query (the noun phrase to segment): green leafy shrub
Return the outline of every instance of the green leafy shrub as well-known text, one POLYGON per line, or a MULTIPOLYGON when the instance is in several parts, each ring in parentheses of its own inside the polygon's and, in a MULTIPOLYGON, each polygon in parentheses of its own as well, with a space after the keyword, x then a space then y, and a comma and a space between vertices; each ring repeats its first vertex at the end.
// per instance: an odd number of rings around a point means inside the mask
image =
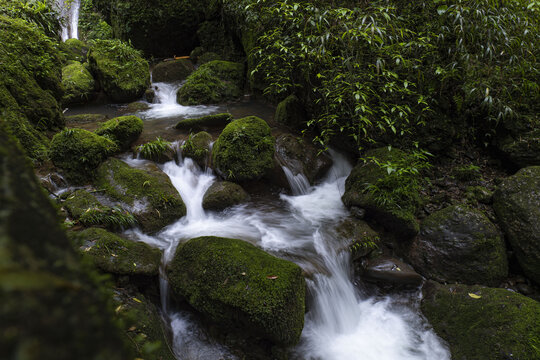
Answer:
POLYGON ((45 0, 19 0, 15 1, 11 0, 0 0, 0 14, 2 14, 14 18, 19 18, 33 24, 49 37, 56 38, 60 38, 61 26, 59 19, 60 15, 53 7, 51 1, 45 0))
POLYGON ((138 146, 137 149, 138 152, 142 158, 154 161, 159 161, 165 156, 172 151, 172 144, 160 137, 157 137, 155 141, 149 142, 138 146))
POLYGON ((89 208, 82 215, 78 221, 85 226, 94 226, 92 225, 103 226, 112 230, 120 230, 129 228, 135 226, 137 222, 134 216, 130 213, 118 207, 108 208, 95 207, 89 208))

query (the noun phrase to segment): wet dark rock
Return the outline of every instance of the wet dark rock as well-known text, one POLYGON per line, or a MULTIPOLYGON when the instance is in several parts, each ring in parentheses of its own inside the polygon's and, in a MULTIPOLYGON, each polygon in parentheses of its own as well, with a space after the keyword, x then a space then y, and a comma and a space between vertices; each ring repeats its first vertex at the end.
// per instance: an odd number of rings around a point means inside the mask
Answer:
POLYGON ((104 190, 108 196, 127 205, 145 232, 154 232, 186 215, 186 208, 179 193, 174 187, 167 175, 158 170, 152 171, 136 169, 117 159, 109 159, 98 168, 95 184, 98 188, 104 190))
POLYGON ((202 130, 207 131, 214 128, 223 128, 233 120, 232 115, 228 113, 217 114, 204 116, 199 118, 194 118, 184 119, 179 122, 175 125, 175 129, 190 131, 198 131, 202 130))
POLYGON ((471 202, 478 202, 484 204, 491 204, 493 199, 493 192, 484 187, 480 186, 474 186, 470 187, 467 187, 466 192, 467 199, 471 202))
POLYGON ((295 129, 302 129, 305 125, 306 120, 307 122, 307 115, 303 105, 295 95, 291 95, 278 104, 275 114, 275 121, 280 124, 288 126, 295 129))
POLYGON ((507 178, 498 186, 493 197, 493 206, 500 224, 515 254, 520 265, 527 276, 540 285, 540 166, 534 166, 522 169, 514 175, 507 178))
POLYGON ((196 309, 213 322, 220 324, 230 331, 239 332, 248 337, 260 337, 280 346, 287 346, 296 344, 300 338, 304 322, 305 292, 305 281, 300 267, 293 263, 272 256, 250 244, 241 240, 212 237, 199 237, 179 246, 167 270, 173 295, 178 298, 185 299, 196 309))
POLYGON ((340 237, 348 240, 349 246, 349 250, 352 254, 353 261, 369 256, 374 257, 379 256, 382 243, 379 234, 370 227, 365 221, 354 219, 345 219, 337 228, 337 232, 340 237))
POLYGON ((220 211, 232 206, 242 203, 248 200, 249 196, 243 188, 239 185, 231 182, 224 181, 222 182, 215 182, 210 186, 204 195, 202 205, 205 210, 209 210, 220 211))
POLYGON ((152 71, 152 82, 175 82, 184 80, 194 71, 194 67, 192 63, 189 59, 179 59, 177 60, 173 60, 161 62, 154 67, 152 71))
POLYGON ((508 136, 497 143, 497 148, 504 158, 511 162, 515 168, 519 168, 536 165, 540 165, 540 129, 536 129, 528 132, 524 132, 515 137, 508 136))
POLYGON ((538 359, 539 351, 537 346, 540 342, 540 303, 523 295, 505 289, 455 284, 443 286, 433 282, 428 282, 423 289, 423 299, 421 305, 421 310, 439 336, 448 342, 453 359, 497 360, 518 359, 538 359))
POLYGON ((153 89, 147 89, 144 94, 144 99, 149 103, 153 103, 156 95, 155 94, 155 90, 153 89))
POLYGON ((356 206, 352 206, 349 210, 351 214, 352 215, 357 218, 360 219, 364 219, 366 215, 366 210, 358 207, 356 206))
POLYGON ((368 281, 380 283, 408 286, 418 286, 422 283, 423 279, 411 266, 398 259, 391 257, 379 257, 369 260, 365 263, 362 278, 368 281))
POLYGON ((122 113, 126 114, 131 114, 148 110, 150 107, 148 103, 141 101, 137 101, 128 104, 124 107, 121 109, 122 113))
POLYGON ((423 221, 420 232, 413 241, 408 252, 408 259, 415 269, 427 278, 443 282, 461 282, 469 284, 484 284, 496 286, 507 276, 508 266, 504 241, 499 231, 482 212, 461 205, 457 205, 443 209, 432 214, 423 221))
POLYGON ((285 166, 291 171, 293 175, 303 174, 312 185, 324 176, 331 167, 333 162, 327 154, 323 153, 319 154, 319 150, 305 139, 299 139, 291 134, 283 134, 276 138, 275 152, 275 156, 279 164, 285 166))

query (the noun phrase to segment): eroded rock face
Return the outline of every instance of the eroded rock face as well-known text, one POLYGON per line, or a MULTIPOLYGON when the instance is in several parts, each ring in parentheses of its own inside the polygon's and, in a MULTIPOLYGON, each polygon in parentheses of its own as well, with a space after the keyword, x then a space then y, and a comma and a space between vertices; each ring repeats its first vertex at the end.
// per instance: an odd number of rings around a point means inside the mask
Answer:
POLYGON ((414 268, 426 277, 442 282, 460 282, 470 284, 484 284, 496 286, 506 277, 508 270, 505 245, 501 234, 483 213, 462 205, 455 205, 436 212, 426 218, 422 224, 420 232, 413 241, 408 254, 409 259, 414 268))
POLYGON ((221 176, 228 180, 241 182, 251 180, 257 180, 263 177, 274 165, 273 159, 274 151, 274 139, 271 133, 270 128, 264 120, 254 116, 248 117, 236 120, 227 125, 214 144, 212 156, 214 168, 221 176))
POLYGON ((48 359, 98 358, 120 360, 134 358, 125 343, 121 332, 113 322, 114 312, 110 305, 108 296, 94 270, 83 264, 59 224, 56 210, 42 191, 32 169, 15 140, 9 135, 4 123, 0 122, 0 254, 0 316, 1 320, 0 347, 4 359, 22 358, 31 360, 48 359))
POLYGON ((493 206, 500 224, 516 255, 518 262, 527 276, 540 285, 540 165, 522 169, 512 176, 505 179, 496 190, 493 197, 493 206))
POLYGON ((421 309, 438 335, 448 342, 453 359, 495 360, 518 359, 537 359, 540 353, 537 345, 540 341, 540 304, 536 301, 520 294, 505 289, 455 284, 443 286, 433 282, 428 282, 424 287, 421 309))
POLYGON ((205 210, 209 210, 220 211, 225 209, 228 207, 242 203, 249 199, 249 196, 240 185, 233 183, 224 181, 222 182, 215 182, 208 189, 204 195, 202 205, 205 210))
POLYGON ((281 165, 287 166, 293 175, 303 174, 312 185, 318 180, 322 178, 330 168, 333 162, 327 154, 323 153, 320 154, 317 148, 308 142, 310 140, 300 140, 291 134, 282 134, 276 140, 276 151, 275 155, 281 165))
POLYGON ((136 169, 117 159, 112 158, 103 163, 97 170, 96 186, 104 190, 108 196, 127 205, 128 209, 133 213, 145 232, 154 232, 186 215, 186 208, 179 193, 174 187, 167 176, 159 170, 151 171, 136 169))
POLYGON ((301 268, 295 264, 272 256, 250 244, 241 240, 213 237, 202 237, 193 239, 178 247, 174 257, 168 268, 168 275, 174 296, 184 299, 211 320, 233 331, 240 331, 248 336, 262 337, 277 345, 286 346, 296 344, 300 337, 304 320, 305 284, 301 268))

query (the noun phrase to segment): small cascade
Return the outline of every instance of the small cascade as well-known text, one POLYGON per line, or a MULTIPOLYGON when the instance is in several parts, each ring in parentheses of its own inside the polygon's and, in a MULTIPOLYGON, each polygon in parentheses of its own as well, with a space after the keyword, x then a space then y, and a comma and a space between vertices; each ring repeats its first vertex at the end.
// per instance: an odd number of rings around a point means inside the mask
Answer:
POLYGON ((354 284, 349 252, 337 250, 347 248, 346 240, 336 235, 335 226, 349 215, 341 200, 346 178, 352 167, 343 156, 331 151, 334 164, 327 177, 317 186, 306 185, 301 178, 299 183, 290 182, 295 195, 282 195, 277 200, 235 206, 222 213, 205 212, 202 206, 202 197, 216 177, 208 170, 204 172, 189 159, 166 163, 161 166, 186 203, 187 215, 152 237, 136 231, 131 231, 133 237, 163 249, 164 253, 160 287, 163 313, 173 332, 173 348, 178 359, 234 359, 229 350, 210 338, 191 313, 169 306, 169 289, 164 268, 171 260, 178 245, 195 237, 209 235, 243 239, 279 256, 297 262, 306 272, 314 275, 307 282, 311 301, 300 343, 294 350, 293 359, 338 360, 446 360, 450 359, 449 352, 421 317, 414 304, 418 300, 409 294, 373 298, 361 293, 354 284))
POLYGON ((62 22, 62 31, 61 36, 62 42, 72 38, 78 39, 78 26, 80 6, 80 0, 55 0, 55 4, 56 8, 60 14, 62 22))
POLYGON ((305 175, 301 173, 294 175, 290 169, 286 166, 281 166, 285 174, 291 189, 293 195, 299 195, 306 194, 310 187, 309 181, 305 175))

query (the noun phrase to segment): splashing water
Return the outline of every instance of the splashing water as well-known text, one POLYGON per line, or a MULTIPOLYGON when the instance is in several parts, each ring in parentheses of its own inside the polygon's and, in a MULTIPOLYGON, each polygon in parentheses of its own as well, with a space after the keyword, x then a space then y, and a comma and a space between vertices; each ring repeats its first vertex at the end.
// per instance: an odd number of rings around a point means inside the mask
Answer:
POLYGON ((80 0, 66 1, 68 0, 55 0, 55 6, 57 10, 60 14, 62 22, 62 31, 61 36, 62 42, 72 38, 78 39, 78 27, 80 4, 80 0))
MULTIPOLYGON (((332 151, 334 165, 326 179, 319 185, 311 187, 298 187, 294 196, 282 195, 274 201, 236 206, 221 213, 205 212, 201 206, 204 193, 216 179, 210 171, 202 171, 188 158, 177 164, 173 161, 163 165, 163 171, 168 175, 186 203, 187 215, 164 229, 156 236, 152 237, 133 230, 131 235, 154 246, 164 249, 164 263, 169 263, 178 244, 198 236, 209 235, 238 238, 248 241, 276 255, 296 262, 308 273, 314 273, 313 277, 307 281, 312 302, 305 319, 305 324, 300 343, 294 350, 293 359, 332 360, 433 360, 444 360, 451 359, 448 350, 411 305, 396 296, 380 298, 370 298, 362 294, 353 284, 349 252, 337 250, 346 248, 345 240, 336 235, 335 228, 348 214, 340 199, 344 189, 344 182, 351 168, 345 158, 332 151)), ((189 314, 171 310, 168 305, 168 285, 166 280, 162 280, 162 305, 171 325, 175 352, 178 359, 202 359, 233 358, 225 347, 209 340, 197 326, 189 314)))

